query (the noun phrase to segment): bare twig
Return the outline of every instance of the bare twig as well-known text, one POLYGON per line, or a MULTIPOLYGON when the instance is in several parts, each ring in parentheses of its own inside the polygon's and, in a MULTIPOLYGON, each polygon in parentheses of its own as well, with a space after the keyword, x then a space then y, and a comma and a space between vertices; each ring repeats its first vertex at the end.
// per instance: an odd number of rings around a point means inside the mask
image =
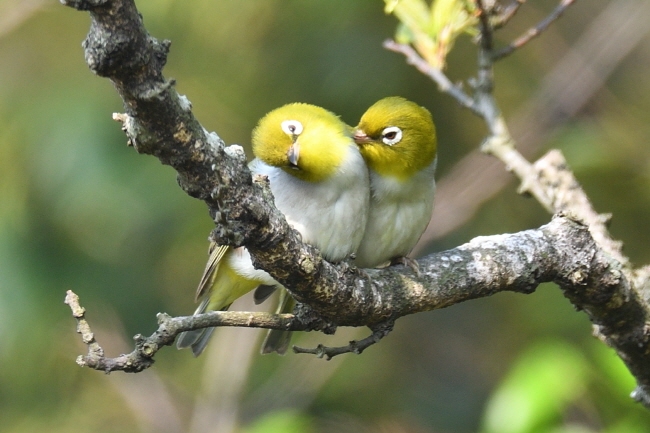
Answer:
MULTIPOLYGON (((161 348, 172 344, 178 334, 184 331, 212 326, 260 327, 271 329, 287 329, 293 322, 294 316, 289 314, 275 314, 260 312, 239 312, 233 311, 225 312, 217 311, 195 316, 171 317, 163 313, 158 314, 158 322, 159 328, 149 337, 145 337, 139 334, 134 337, 136 344, 134 351, 111 358, 104 356, 104 350, 95 339, 90 327, 85 318, 85 310, 80 304, 78 295, 68 289, 65 299, 78 323, 77 332, 82 335, 82 340, 89 348, 88 354, 77 357, 77 364, 110 373, 112 371, 139 372, 150 367, 154 362, 153 357, 161 348)), ((305 330, 305 325, 293 324, 299 330, 305 330)))
POLYGON ((330 360, 335 356, 342 354, 349 353, 361 354, 364 350, 380 341, 392 331, 394 324, 394 320, 390 320, 381 324, 375 325, 371 327, 372 332, 371 335, 360 340, 351 340, 347 346, 335 347, 328 347, 320 344, 315 348, 311 349, 298 347, 294 345, 293 348, 294 353, 315 354, 319 359, 324 357, 328 360, 330 360))
POLYGON ((476 0, 476 4, 479 10, 479 25, 481 37, 480 40, 480 44, 483 50, 490 52, 493 47, 493 28, 490 21, 489 11, 485 8, 483 0, 476 0))
POLYGON ((407 63, 415 66, 418 70, 432 79, 437 84, 440 91, 449 94, 453 97, 464 107, 476 112, 478 109, 473 99, 463 91, 461 87, 452 83, 442 70, 433 67, 422 58, 410 45, 399 43, 393 40, 389 39, 383 42, 383 47, 387 49, 404 55, 407 59, 407 63))
POLYGON ((495 30, 501 28, 507 24, 514 16, 522 5, 527 1, 525 0, 514 0, 502 11, 497 15, 490 17, 490 23, 495 30))
MULTIPOLYGON (((67 290, 64 303, 66 304, 71 308, 73 317, 77 320, 77 332, 82 335, 82 340, 88 347, 89 352, 87 357, 100 358, 104 356, 104 351, 96 340, 94 334, 85 318, 85 309, 79 303, 79 296, 70 290, 67 290)), ((77 363, 82 366, 84 366, 83 357, 77 357, 77 363)))
MULTIPOLYGON (((650 3, 645 0, 620 0, 606 8, 592 23, 570 50, 544 79, 537 92, 525 105, 514 110, 509 123, 512 134, 516 139, 518 148, 526 156, 533 155, 545 140, 553 131, 576 113, 592 98, 623 58, 634 49, 650 30, 645 18, 650 12, 650 3)), ((488 201, 512 180, 498 161, 486 158, 478 149, 463 157, 443 178, 437 182, 436 203, 430 224, 413 252, 414 256, 421 254, 430 242, 449 233, 469 220, 484 203, 488 201)))
MULTIPOLYGON (((594 211, 586 195, 566 166, 566 162, 559 152, 549 154, 556 159, 555 164, 539 163, 537 171, 515 148, 515 144, 495 100, 492 96, 493 84, 492 70, 494 59, 491 49, 491 45, 493 29, 491 28, 481 0, 476 0, 481 13, 480 27, 482 37, 479 52, 479 69, 474 99, 480 101, 481 109, 479 113, 485 121, 490 133, 482 146, 482 150, 499 158, 509 170, 515 173, 521 181, 520 193, 530 193, 549 213, 568 212, 588 224, 600 246, 621 263, 628 263, 628 259, 621 252, 622 243, 612 240, 605 225, 606 221, 594 211), (553 167, 553 170, 544 173, 542 167, 553 167)), ((562 0, 554 12, 542 22, 545 30, 575 0, 562 0)))
POLYGON ((513 53, 516 49, 520 48, 538 36, 544 31, 556 20, 576 1, 574 0, 561 0, 559 3, 550 14, 536 25, 528 30, 522 35, 506 46, 492 53, 492 59, 495 61, 499 60, 513 53))

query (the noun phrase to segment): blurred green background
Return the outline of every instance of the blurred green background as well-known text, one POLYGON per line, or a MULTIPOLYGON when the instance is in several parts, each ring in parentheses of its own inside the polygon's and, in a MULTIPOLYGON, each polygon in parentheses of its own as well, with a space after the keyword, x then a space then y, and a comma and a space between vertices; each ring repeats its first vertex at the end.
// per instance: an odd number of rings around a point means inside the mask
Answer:
MULTIPOLYGON (((137 375, 105 374, 76 366, 75 357, 85 351, 63 297, 69 288, 79 294, 98 339, 111 356, 131 350, 133 334, 153 332, 156 312, 182 315, 192 313, 194 291, 207 257, 207 237, 212 225, 204 204, 188 197, 177 187, 173 170, 134 152, 110 115, 123 107, 110 82, 93 75, 85 65, 81 43, 89 27, 88 15, 46 0, 0 0, 0 423, 0 432, 315 432, 484 432, 488 433, 563 432, 650 432, 650 414, 627 398, 635 383, 611 350, 594 339, 586 316, 574 311, 555 286, 547 285, 528 297, 508 293, 401 319, 391 335, 359 356, 345 355, 328 362, 304 355, 258 356, 261 331, 245 329, 220 330, 201 359, 169 347, 157 354, 155 367, 137 375)), ((264 113, 287 102, 302 101, 326 107, 353 125, 368 106, 385 95, 402 95, 430 108, 437 122, 440 146, 439 177, 441 187, 433 227, 443 227, 417 250, 423 253, 451 248, 476 236, 517 231, 542 225, 550 218, 535 201, 517 195, 514 179, 501 186, 503 167, 491 174, 492 158, 477 155, 470 175, 453 175, 486 134, 482 124, 397 55, 380 48, 383 40, 393 35, 397 20, 384 14, 381 0, 138 1, 150 34, 173 41, 165 76, 176 78, 178 91, 188 96, 199 120, 229 143, 249 144, 250 130, 264 113), (476 203, 477 212, 455 202, 476 203)), ((650 263, 650 236, 644 226, 650 213, 650 45, 648 0, 594 0, 577 3, 539 39, 496 66, 496 95, 517 139, 533 160, 551 148, 561 148, 599 211, 614 213, 611 229, 635 264, 650 263)), ((556 2, 541 0, 524 5, 514 21, 496 37, 505 43, 544 17, 556 2)), ((454 81, 468 79, 475 69, 475 52, 470 40, 461 40, 451 56, 448 72, 454 81)), ((294 340, 300 345, 343 344, 366 330, 341 329, 334 337, 303 333, 294 340)), ((255 309, 247 297, 232 308, 255 309)))

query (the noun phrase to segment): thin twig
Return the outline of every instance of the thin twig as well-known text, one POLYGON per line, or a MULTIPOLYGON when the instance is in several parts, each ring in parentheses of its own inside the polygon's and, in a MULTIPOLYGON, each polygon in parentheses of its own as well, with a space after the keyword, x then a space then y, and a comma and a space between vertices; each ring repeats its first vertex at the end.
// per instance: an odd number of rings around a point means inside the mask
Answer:
POLYGON ((389 39, 383 43, 383 47, 391 51, 402 54, 406 57, 407 63, 413 65, 421 72, 432 79, 438 86, 439 90, 444 93, 448 93, 458 101, 462 106, 471 110, 479 115, 478 108, 473 98, 463 91, 461 87, 452 83, 442 70, 433 67, 416 52, 410 45, 399 43, 393 40, 389 39))
POLYGON ((349 353, 361 354, 364 350, 380 341, 392 331, 394 324, 394 320, 390 320, 382 324, 371 327, 372 333, 367 337, 360 340, 351 340, 347 346, 335 347, 330 347, 319 344, 316 348, 310 349, 293 346, 294 353, 315 354, 319 359, 324 357, 328 360, 330 360, 335 356, 342 354, 349 353))
MULTIPOLYGON (((513 135, 517 140, 517 147, 525 157, 534 155, 549 136, 584 106, 602 86, 605 80, 650 31, 645 19, 650 13, 650 4, 645 0, 620 0, 616 4, 612 4, 601 13, 580 36, 573 46, 544 78, 536 93, 526 104, 513 110, 508 122, 513 135)), ((487 160, 478 149, 469 153, 461 160, 442 178, 437 181, 436 203, 430 224, 412 253, 415 258, 422 254, 431 241, 443 237, 468 221, 484 203, 490 200, 512 180, 497 160, 487 160)))
POLYGON ((213 326, 254 327, 274 329, 306 330, 306 325, 294 320, 294 314, 276 314, 261 312, 215 311, 195 316, 172 317, 163 313, 157 314, 159 328, 149 337, 145 337, 139 334, 134 337, 137 347, 130 353, 120 355, 114 358, 104 356, 104 350, 95 339, 92 331, 85 317, 85 310, 80 304, 78 295, 68 289, 64 302, 71 308, 73 316, 78 321, 77 332, 82 335, 82 340, 88 347, 88 354, 78 356, 77 363, 81 366, 88 367, 108 373, 112 371, 139 372, 149 368, 154 362, 153 357, 161 348, 172 344, 178 334, 184 331, 213 326))
POLYGON ((503 27, 512 19, 519 9, 527 0, 515 0, 507 6, 499 15, 496 15, 490 19, 490 23, 495 30, 503 27))
POLYGON ((530 194, 550 213, 558 212, 554 208, 548 191, 543 187, 539 181, 538 176, 532 165, 516 150, 511 139, 504 141, 504 135, 491 135, 483 144, 481 150, 500 159, 505 165, 507 170, 513 172, 520 179, 521 183, 518 192, 521 194, 530 194))
POLYGON ((554 10, 544 19, 535 26, 531 28, 508 45, 492 53, 492 59, 495 61, 499 60, 513 53, 516 49, 520 48, 538 36, 544 31, 556 20, 563 14, 565 10, 573 4, 577 0, 561 0, 554 10))
POLYGON ((481 37, 480 42, 483 49, 491 53, 493 45, 492 28, 490 23, 489 16, 489 11, 485 8, 483 4, 483 0, 475 0, 480 13, 479 18, 481 37))

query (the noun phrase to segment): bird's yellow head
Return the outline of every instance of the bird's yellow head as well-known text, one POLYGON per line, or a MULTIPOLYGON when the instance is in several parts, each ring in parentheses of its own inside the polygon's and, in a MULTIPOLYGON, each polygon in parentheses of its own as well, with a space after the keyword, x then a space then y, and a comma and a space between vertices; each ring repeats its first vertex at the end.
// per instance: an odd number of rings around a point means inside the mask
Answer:
POLYGON ((271 111, 260 120, 252 134, 252 145, 255 156, 267 164, 281 168, 291 175, 310 182, 320 182, 333 175, 346 156, 350 146, 354 145, 349 127, 334 114, 320 107, 303 103, 291 103, 271 111))
POLYGON ((437 144, 434 125, 431 114, 427 109, 400 97, 387 97, 375 103, 364 113, 358 125, 354 130, 353 138, 358 145, 363 156, 368 166, 382 176, 388 176, 403 181, 408 179, 414 174, 431 164, 436 156, 437 144))

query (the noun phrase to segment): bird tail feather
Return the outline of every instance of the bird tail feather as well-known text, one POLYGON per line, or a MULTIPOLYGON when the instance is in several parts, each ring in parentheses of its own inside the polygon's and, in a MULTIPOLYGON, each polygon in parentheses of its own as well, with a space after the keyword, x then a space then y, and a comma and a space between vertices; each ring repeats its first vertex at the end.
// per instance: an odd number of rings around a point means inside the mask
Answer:
MULTIPOLYGON (((292 331, 282 330, 269 330, 262 345, 261 352, 263 354, 268 354, 274 352, 276 352, 281 355, 285 354, 289 346, 292 335, 292 331)), ((284 289, 282 289, 276 314, 292 313, 296 303, 293 297, 284 289)))

